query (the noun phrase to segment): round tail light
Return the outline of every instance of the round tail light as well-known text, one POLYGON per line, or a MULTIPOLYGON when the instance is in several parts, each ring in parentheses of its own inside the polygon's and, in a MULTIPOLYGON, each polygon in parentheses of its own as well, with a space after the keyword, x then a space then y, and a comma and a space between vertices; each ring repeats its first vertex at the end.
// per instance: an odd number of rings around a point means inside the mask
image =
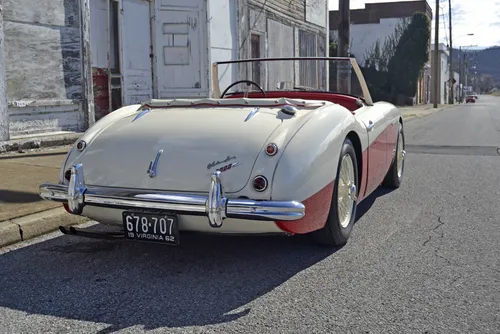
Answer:
POLYGON ((86 146, 86 142, 82 140, 78 142, 76 146, 78 151, 80 151, 80 152, 84 150, 86 146))
POLYGON ((253 186, 256 191, 261 192, 267 189, 268 183, 267 179, 263 176, 259 175, 260 176, 256 176, 253 181, 253 186))
POLYGON ((278 150, 278 148, 276 144, 272 143, 270 144, 268 144, 266 148, 266 154, 270 156, 273 156, 277 154, 278 150))

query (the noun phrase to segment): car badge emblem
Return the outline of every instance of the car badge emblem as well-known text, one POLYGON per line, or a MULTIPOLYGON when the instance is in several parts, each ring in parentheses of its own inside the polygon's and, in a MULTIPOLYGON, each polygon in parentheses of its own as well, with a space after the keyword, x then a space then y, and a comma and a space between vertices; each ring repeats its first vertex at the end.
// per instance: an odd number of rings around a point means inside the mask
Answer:
POLYGON ((241 165, 242 163, 238 161, 239 162, 235 162, 224 166, 220 168, 216 169, 216 171, 220 171, 221 173, 226 171, 234 167, 241 165))
POLYGON ((232 160, 237 159, 237 157, 235 156, 227 156, 224 160, 218 161, 214 161, 210 163, 207 165, 207 169, 210 169, 216 166, 229 161, 232 160))
POLYGON ((160 157, 164 150, 160 149, 157 154, 154 161, 150 161, 149 166, 147 170, 147 174, 148 174, 150 178, 154 178, 157 174, 157 168, 159 160, 160 157))

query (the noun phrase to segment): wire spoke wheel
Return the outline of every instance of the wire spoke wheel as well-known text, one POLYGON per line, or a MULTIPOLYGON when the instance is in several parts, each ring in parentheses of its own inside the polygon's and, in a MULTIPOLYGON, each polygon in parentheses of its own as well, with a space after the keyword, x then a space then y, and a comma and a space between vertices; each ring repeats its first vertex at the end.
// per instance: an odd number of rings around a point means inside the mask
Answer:
POLYGON ((404 140, 402 135, 400 135, 398 141, 398 146, 397 144, 398 149, 397 156, 397 173, 399 178, 401 178, 403 173, 404 164, 404 160, 406 152, 405 153, 404 146, 404 140))
POLYGON ((339 180, 338 185, 337 210, 339 222, 343 228, 346 228, 349 224, 353 213, 356 196, 355 173, 353 161, 351 155, 345 154, 342 159, 340 166, 339 180))

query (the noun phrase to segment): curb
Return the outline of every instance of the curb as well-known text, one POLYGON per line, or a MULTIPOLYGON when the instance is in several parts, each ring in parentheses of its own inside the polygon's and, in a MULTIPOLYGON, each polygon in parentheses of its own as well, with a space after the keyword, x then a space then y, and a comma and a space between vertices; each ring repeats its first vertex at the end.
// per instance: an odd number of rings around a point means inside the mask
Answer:
POLYGON ((0 223, 0 247, 6 246, 23 241, 57 230, 59 226, 67 226, 80 224, 89 221, 90 219, 86 217, 70 214, 63 208, 57 208, 1 222, 0 223))
POLYGON ((28 138, 19 139, 15 140, 0 142, 0 153, 4 153, 14 151, 19 151, 27 149, 34 149, 38 148, 59 146, 72 144, 76 142, 84 133, 69 133, 71 134, 55 135, 51 135, 28 138))
POLYGON ((433 109, 435 108, 425 109, 424 110, 428 111, 428 112, 420 114, 421 115, 416 114, 412 114, 405 117, 405 115, 402 115, 403 120, 404 122, 408 122, 413 120, 422 118, 442 111, 446 109, 457 105, 455 104, 451 105, 448 105, 441 108, 433 109))

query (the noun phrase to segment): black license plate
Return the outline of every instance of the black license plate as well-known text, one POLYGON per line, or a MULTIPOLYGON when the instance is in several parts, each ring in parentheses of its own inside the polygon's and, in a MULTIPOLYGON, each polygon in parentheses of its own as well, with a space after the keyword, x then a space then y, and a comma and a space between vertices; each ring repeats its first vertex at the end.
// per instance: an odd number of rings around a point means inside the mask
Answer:
POLYGON ((166 244, 177 245, 179 244, 179 240, 178 217, 173 215, 137 212, 123 212, 123 221, 126 238, 141 241, 146 241, 166 244))

